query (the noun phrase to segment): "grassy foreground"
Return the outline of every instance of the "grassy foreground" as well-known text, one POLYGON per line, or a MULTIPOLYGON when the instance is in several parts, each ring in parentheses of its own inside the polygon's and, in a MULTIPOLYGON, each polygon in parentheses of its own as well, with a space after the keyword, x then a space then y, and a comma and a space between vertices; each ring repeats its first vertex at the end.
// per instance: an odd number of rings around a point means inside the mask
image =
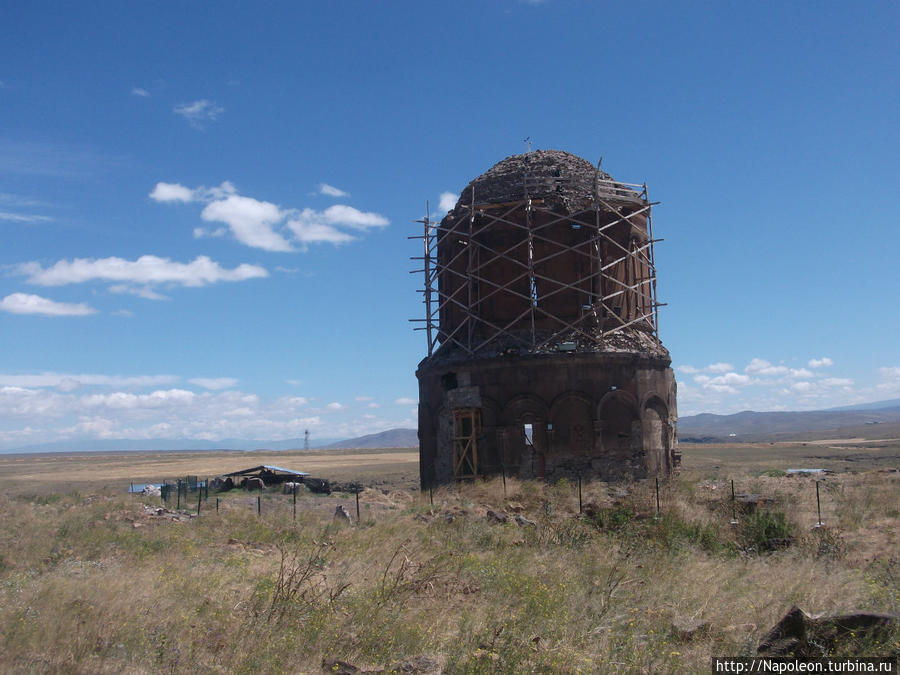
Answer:
MULTIPOLYGON (((710 656, 753 655, 758 640, 793 603, 812 613, 861 609, 900 613, 899 474, 878 471, 830 476, 821 489, 826 527, 817 529, 813 480, 771 473, 739 477, 737 489, 769 495, 774 501, 758 515, 739 514, 739 525, 731 525, 730 485, 697 473, 685 473, 662 489, 659 519, 652 482, 623 489, 594 482, 583 487, 587 515, 579 516, 577 486, 564 482, 552 486, 509 480, 506 491, 499 480, 435 491, 433 507, 425 494, 368 490, 361 497, 362 523, 342 526, 333 519, 334 505, 342 502, 355 517, 354 498, 301 496, 294 522, 290 496, 265 495, 261 517, 256 514, 255 499, 241 493, 204 503, 200 517, 178 519, 148 509, 162 505, 156 499, 99 492, 0 496, 0 672, 322 672, 337 671, 336 659, 364 669, 406 672, 708 672, 710 656), (768 552, 769 539, 792 534, 794 544, 768 552)), ((900 653, 900 634, 885 641, 839 645, 839 654, 888 655, 900 653)))

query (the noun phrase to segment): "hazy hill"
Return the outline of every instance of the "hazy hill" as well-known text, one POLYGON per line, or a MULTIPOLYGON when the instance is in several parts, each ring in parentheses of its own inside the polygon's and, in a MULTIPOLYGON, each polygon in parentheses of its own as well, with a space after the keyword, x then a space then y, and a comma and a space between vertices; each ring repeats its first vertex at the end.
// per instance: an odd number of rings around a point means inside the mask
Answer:
POLYGON ((369 448, 418 448, 418 437, 416 429, 395 428, 382 432, 340 441, 324 446, 323 449, 346 449, 369 448))
POLYGON ((878 402, 866 408, 846 408, 821 411, 781 412, 761 412, 745 411, 730 415, 703 414, 681 417, 678 422, 678 438, 683 442, 742 441, 763 441, 823 438, 830 436, 896 437, 900 431, 900 406, 889 402, 878 402))

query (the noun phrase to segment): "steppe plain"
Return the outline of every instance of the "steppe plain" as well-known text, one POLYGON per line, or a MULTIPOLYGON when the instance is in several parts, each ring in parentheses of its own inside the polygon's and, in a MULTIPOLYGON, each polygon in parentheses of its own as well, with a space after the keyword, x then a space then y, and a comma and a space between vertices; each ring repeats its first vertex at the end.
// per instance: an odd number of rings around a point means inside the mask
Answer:
MULTIPOLYGON (((579 501, 577 482, 543 483, 496 479, 419 493, 417 453, 411 449, 311 452, 144 452, 0 456, 0 670, 7 672, 353 672, 704 672, 713 656, 754 655, 759 639, 794 603, 810 613, 861 611, 900 612, 900 440, 857 437, 786 443, 684 445, 682 472, 661 487, 659 515, 652 481, 620 486, 586 481, 579 501), (359 523, 353 494, 299 495, 295 519, 291 497, 272 490, 260 498, 238 491, 209 497, 197 517, 196 493, 187 496, 181 512, 157 499, 127 494, 128 485, 194 475, 202 478, 259 464, 276 464, 340 482, 361 481, 359 523), (731 525, 730 482, 733 478, 737 492, 762 494, 769 501, 755 513, 738 511, 738 525, 731 525), (819 483, 823 526, 817 528, 816 475, 786 476, 791 467, 834 470, 819 483), (333 520, 336 505, 344 505, 355 521, 350 526, 333 520), (790 535, 791 544, 767 550, 766 541, 774 534, 790 535)), ((837 654, 898 655, 900 634, 869 640, 864 635, 828 648, 837 654)))

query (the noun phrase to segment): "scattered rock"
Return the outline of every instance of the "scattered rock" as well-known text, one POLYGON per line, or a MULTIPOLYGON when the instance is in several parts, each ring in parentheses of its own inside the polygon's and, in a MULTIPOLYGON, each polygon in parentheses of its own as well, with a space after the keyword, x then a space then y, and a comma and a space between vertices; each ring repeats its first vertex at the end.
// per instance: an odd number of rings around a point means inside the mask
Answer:
POLYGON ((406 675, 433 675, 441 672, 440 666, 437 660, 430 656, 426 655, 420 655, 413 658, 398 663, 390 668, 388 672, 393 674, 396 673, 406 675))
POLYGON ((360 669, 354 665, 344 661, 336 659, 327 659, 322 661, 322 672, 331 674, 332 675, 354 675, 360 672, 360 669))
POLYGON ((505 512, 501 511, 495 511, 489 508, 486 513, 487 519, 493 522, 504 524, 504 523, 508 522, 508 516, 505 512))
POLYGON ((518 513, 516 513, 514 517, 515 522, 520 526, 525 526, 536 527, 537 523, 525 517, 518 513))
POLYGON ((900 618, 894 615, 865 612, 857 612, 840 615, 827 615, 812 616, 805 613, 798 606, 792 606, 788 612, 759 642, 757 653, 767 656, 822 657, 831 654, 838 643, 848 638, 867 641, 896 630, 900 622, 900 618))
POLYGON ((672 631, 678 639, 684 642, 688 642, 692 640, 696 637, 701 637, 706 635, 710 632, 711 624, 708 622, 690 618, 682 618, 673 622, 672 627, 672 631))
POLYGON ((339 521, 348 523, 352 523, 352 519, 350 514, 346 508, 343 504, 340 504, 336 507, 334 515, 334 519, 339 521))
POLYGON ((514 502, 508 502, 507 505, 507 509, 516 513, 521 513, 526 509, 522 504, 514 502))

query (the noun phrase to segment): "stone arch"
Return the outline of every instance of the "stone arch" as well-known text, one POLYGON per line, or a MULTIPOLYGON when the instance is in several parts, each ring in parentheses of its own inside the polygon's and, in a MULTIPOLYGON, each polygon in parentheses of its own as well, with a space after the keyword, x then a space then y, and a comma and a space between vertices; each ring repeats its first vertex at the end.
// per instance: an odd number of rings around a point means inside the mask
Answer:
POLYGON ((553 429, 550 435, 550 454, 556 454, 560 451, 582 455, 587 455, 592 452, 594 445, 594 421, 592 399, 585 393, 578 391, 568 391, 556 397, 551 405, 549 421, 553 423, 553 429))
POLYGON ((669 433, 669 414, 668 407, 660 396, 656 394, 651 394, 646 398, 642 407, 642 429, 645 460, 648 472, 652 475, 668 475, 672 471, 669 433))
POLYGON ((549 410, 545 400, 532 394, 522 394, 511 398, 503 408, 504 435, 503 440, 504 448, 502 452, 503 464, 513 470, 517 470, 520 477, 543 476, 548 440, 546 432, 546 423, 549 418, 549 410), (530 425, 532 434, 532 443, 526 442, 525 425, 530 425))
POLYGON ((640 414, 634 397, 627 392, 619 390, 613 390, 604 395, 597 407, 597 417, 602 451, 607 454, 630 458, 636 452, 641 450, 641 433, 640 414))

